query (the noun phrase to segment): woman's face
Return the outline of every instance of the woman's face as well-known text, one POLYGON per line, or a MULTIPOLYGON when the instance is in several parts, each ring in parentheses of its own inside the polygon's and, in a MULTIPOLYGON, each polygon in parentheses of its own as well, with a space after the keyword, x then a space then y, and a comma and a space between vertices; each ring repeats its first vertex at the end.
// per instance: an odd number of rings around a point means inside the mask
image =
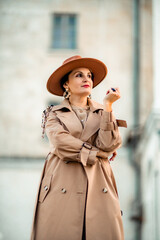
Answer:
POLYGON ((71 94, 72 95, 87 96, 91 94, 91 91, 93 86, 92 75, 89 69, 87 68, 76 68, 70 73, 68 77, 68 81, 63 85, 65 87, 63 88, 68 88, 71 94))

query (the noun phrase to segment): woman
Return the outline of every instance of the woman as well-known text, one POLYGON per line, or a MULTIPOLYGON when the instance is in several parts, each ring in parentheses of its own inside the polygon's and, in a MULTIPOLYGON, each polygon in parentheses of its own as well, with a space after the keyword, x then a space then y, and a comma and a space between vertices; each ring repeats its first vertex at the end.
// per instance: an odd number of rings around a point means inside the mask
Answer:
POLYGON ((49 78, 47 84, 47 88, 50 93, 60 96, 66 97, 60 105, 48 107, 44 112, 43 127, 48 137, 50 144, 50 151, 47 157, 42 174, 39 191, 37 198, 31 240, 38 240, 124 240, 121 213, 115 179, 109 162, 115 158, 116 154, 116 149, 120 147, 122 142, 119 132, 118 126, 127 127, 126 121, 115 119, 112 110, 112 104, 120 98, 120 93, 119 88, 113 88, 108 90, 104 98, 103 105, 97 103, 90 98, 92 88, 99 84, 103 80, 107 74, 107 69, 104 63, 96 59, 90 58, 83 58, 79 56, 73 56, 65 61, 49 78))

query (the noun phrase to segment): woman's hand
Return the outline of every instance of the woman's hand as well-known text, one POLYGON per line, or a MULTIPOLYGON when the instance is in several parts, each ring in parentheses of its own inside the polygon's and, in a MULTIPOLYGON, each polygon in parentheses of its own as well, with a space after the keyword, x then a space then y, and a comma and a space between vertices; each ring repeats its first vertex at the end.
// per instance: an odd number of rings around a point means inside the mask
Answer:
POLYGON ((107 92, 105 97, 103 101, 103 102, 107 102, 112 103, 119 99, 121 97, 120 94, 119 88, 110 88, 107 92))
POLYGON ((116 156, 117 156, 117 152, 115 152, 117 151, 113 152, 112 156, 109 160, 109 161, 113 161, 116 156))
POLYGON ((99 150, 96 155, 96 157, 105 158, 108 158, 108 159, 109 161, 113 161, 116 156, 117 156, 117 152, 116 151, 112 153, 112 155, 110 158, 109 160, 108 156, 109 157, 111 154, 108 154, 110 153, 100 150, 99 150))
POLYGON ((120 93, 119 88, 110 88, 107 92, 105 98, 103 100, 104 109, 107 111, 112 111, 112 106, 113 102, 117 101, 121 96, 120 97, 120 93))

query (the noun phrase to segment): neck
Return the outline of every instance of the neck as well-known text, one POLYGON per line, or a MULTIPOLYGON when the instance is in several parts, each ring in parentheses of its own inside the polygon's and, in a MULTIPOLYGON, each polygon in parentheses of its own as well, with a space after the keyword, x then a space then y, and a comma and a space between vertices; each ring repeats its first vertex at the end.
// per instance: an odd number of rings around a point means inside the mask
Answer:
POLYGON ((83 107, 87 106, 87 97, 86 96, 84 97, 71 95, 69 99, 69 100, 71 104, 76 106, 83 107))

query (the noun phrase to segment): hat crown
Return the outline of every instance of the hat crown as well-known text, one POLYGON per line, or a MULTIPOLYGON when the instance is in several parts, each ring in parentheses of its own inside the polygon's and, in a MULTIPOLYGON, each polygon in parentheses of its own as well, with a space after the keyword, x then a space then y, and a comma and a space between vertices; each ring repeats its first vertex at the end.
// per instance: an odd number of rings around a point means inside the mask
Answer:
POLYGON ((78 55, 74 55, 76 56, 73 56, 65 60, 62 65, 63 65, 74 60, 81 59, 82 57, 78 55))

